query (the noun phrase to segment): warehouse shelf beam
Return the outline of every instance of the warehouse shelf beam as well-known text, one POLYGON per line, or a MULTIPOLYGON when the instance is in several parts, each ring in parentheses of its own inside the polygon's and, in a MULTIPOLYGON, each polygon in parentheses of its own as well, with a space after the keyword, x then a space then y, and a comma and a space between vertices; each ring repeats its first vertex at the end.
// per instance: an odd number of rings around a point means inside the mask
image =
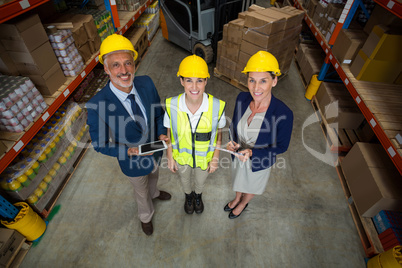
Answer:
MULTIPOLYGON (((402 173, 402 157, 399 153, 397 149, 388 137, 371 111, 364 102, 362 97, 361 97, 353 84, 348 77, 338 61, 332 53, 329 45, 325 41, 321 34, 307 14, 306 13, 304 19, 311 31, 326 54, 325 62, 329 63, 330 62, 334 67, 336 71, 346 87, 364 116, 376 135, 378 139, 398 170, 401 175, 402 173)), ((303 11, 304 9, 297 0, 295 0, 295 6, 303 11)), ((347 9, 347 12, 342 12, 342 14, 349 12, 351 6, 351 2, 349 7, 345 5, 345 9, 347 9)), ((342 26, 343 24, 346 17, 342 20, 342 26)), ((353 1, 354 0, 349 0, 348 3, 353 1)), ((335 30, 333 34, 335 34, 335 30)))
POLYGON ((380 5, 384 8, 388 10, 400 18, 402 18, 402 3, 396 2, 398 1, 386 0, 375 0, 373 1, 380 5))
POLYGON ((0 23, 3 23, 28 11, 41 5, 49 1, 50 0, 22 0, 20 1, 14 1, 0 6, 0 23))

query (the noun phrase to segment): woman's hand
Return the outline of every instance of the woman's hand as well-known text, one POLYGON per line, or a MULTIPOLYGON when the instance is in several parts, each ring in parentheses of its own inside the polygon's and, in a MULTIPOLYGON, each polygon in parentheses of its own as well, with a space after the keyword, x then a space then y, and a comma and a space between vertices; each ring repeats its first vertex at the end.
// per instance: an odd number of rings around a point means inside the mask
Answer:
POLYGON ((168 146, 170 143, 170 138, 166 135, 162 134, 157 138, 160 140, 164 140, 168 146))
POLYGON ((179 169, 178 168, 176 161, 172 158, 174 157, 168 157, 168 167, 173 173, 177 173, 175 172, 179 169))
POLYGON ((240 148, 240 145, 233 141, 229 141, 226 148, 227 150, 235 152, 240 148))
POLYGON ((246 150, 239 151, 237 155, 236 153, 236 157, 238 157, 240 161, 245 162, 252 156, 252 150, 250 149, 244 149, 246 150))
POLYGON ((137 155, 139 154, 139 150, 138 147, 132 147, 128 149, 127 154, 130 156, 137 155))
POLYGON ((215 158, 211 158, 213 159, 209 162, 208 167, 207 169, 208 173, 212 173, 216 171, 218 168, 218 164, 219 160, 215 158))

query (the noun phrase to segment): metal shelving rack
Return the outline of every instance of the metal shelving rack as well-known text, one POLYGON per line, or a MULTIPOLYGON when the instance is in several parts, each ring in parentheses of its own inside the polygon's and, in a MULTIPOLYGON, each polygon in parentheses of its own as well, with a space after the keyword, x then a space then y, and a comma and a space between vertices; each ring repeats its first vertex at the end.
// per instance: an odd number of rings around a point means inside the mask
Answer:
MULTIPOLYGON (((46 122, 58 109, 74 91, 86 77, 88 73, 90 73, 98 63, 99 59, 99 51, 93 55, 82 72, 73 79, 70 83, 54 101, 33 124, 15 143, 9 151, 4 154, 0 160, 0 175, 5 169, 36 134, 46 122)), ((45 3, 50 0, 23 0, 21 1, 16 1, 0 6, 0 24, 19 15, 35 7, 45 3), (24 3, 29 1, 30 7, 24 8, 24 3)), ((151 3, 151 0, 149 0, 135 12, 134 10, 132 17, 117 33, 122 34, 133 24, 151 3)), ((118 20, 118 16, 114 19, 118 20)))
MULTIPOLYGON (((375 116, 371 109, 366 104, 363 98, 359 93, 355 85, 350 81, 355 79, 348 74, 346 69, 345 71, 339 62, 332 53, 330 44, 334 43, 338 33, 342 29, 347 18, 354 15, 350 13, 351 8, 356 0, 349 0, 345 6, 340 19, 328 44, 314 24, 310 17, 306 13, 304 19, 310 29, 326 54, 325 64, 331 63, 340 77, 342 81, 347 88, 359 108, 376 135, 379 140, 400 173, 402 175, 402 158, 401 154, 391 140, 386 134, 379 121, 375 116)), ((402 4, 387 0, 374 0, 378 3, 383 6, 395 14, 400 18, 402 15, 402 4)), ((304 10, 304 9, 298 1, 299 0, 295 0, 295 7, 304 10)), ((397 141, 398 137, 396 137, 397 141)))

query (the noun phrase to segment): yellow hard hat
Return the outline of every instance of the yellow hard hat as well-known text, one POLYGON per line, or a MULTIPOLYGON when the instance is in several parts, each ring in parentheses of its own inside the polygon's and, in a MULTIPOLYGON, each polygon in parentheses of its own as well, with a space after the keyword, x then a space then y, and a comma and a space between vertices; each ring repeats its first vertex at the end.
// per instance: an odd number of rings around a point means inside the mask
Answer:
POLYGON ((278 61, 277 60, 271 53, 264 51, 259 51, 251 57, 248 61, 246 66, 242 72, 242 73, 255 72, 273 72, 276 76, 280 76, 281 74, 279 67, 278 61))
POLYGON ((115 34, 113 34, 109 36, 101 43, 100 50, 99 62, 103 64, 103 56, 111 52, 117 51, 124 50, 132 51, 134 53, 133 58, 134 56, 134 60, 136 60, 138 56, 138 54, 130 40, 129 40, 125 37, 121 35, 115 34))
POLYGON ((204 59, 200 57, 195 55, 185 57, 180 64, 179 69, 177 76, 188 77, 206 78, 210 78, 210 77, 207 64, 204 59))

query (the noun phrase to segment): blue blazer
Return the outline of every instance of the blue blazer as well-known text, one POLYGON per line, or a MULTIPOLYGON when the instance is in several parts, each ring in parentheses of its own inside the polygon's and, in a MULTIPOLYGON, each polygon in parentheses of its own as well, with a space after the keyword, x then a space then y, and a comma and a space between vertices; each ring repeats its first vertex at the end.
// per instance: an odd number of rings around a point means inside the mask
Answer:
MULTIPOLYGON (((254 147, 252 151, 251 163, 253 172, 269 168, 276 162, 276 155, 283 153, 287 150, 290 142, 293 124, 293 113, 284 103, 272 95, 271 103, 267 111, 254 147)), ((238 95, 233 116, 233 120, 230 127, 234 141, 238 143, 238 136, 237 127, 240 120, 253 99, 249 92, 243 92, 238 95)))
POLYGON ((166 134, 166 129, 163 125, 163 119, 164 111, 160 103, 160 98, 153 82, 149 76, 139 76, 134 78, 134 85, 140 97, 146 112, 148 127, 144 134, 131 117, 120 101, 111 90, 108 82, 104 88, 88 101, 86 105, 88 112, 87 124, 88 124, 93 147, 97 152, 117 158, 122 171, 126 175, 132 177, 148 175, 154 169, 154 157, 158 162, 162 155, 162 151, 155 153, 150 156, 128 156, 127 151, 129 147, 136 147, 141 144, 152 141, 157 140, 161 134, 166 134))

